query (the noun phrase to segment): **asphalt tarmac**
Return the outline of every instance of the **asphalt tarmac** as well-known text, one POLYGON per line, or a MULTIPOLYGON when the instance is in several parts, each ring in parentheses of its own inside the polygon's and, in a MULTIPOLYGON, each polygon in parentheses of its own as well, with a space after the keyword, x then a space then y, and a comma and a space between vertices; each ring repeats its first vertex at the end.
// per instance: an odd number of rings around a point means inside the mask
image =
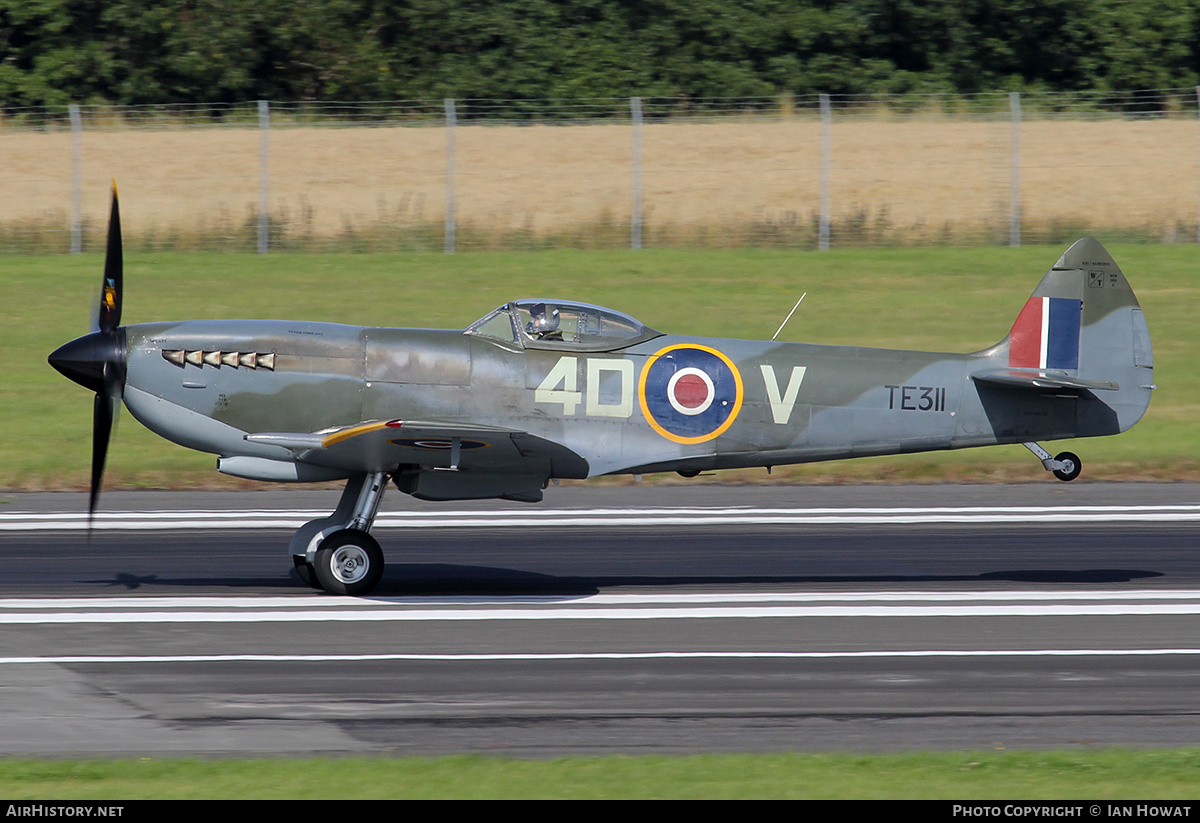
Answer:
POLYGON ((1017 486, 659 486, 550 488, 545 504, 425 504, 392 492, 375 528, 390 563, 382 585, 371 598, 332 598, 302 586, 285 551, 291 528, 334 507, 338 492, 106 494, 89 538, 82 495, 0 496, 0 696, 0 754, 115 756, 492 752, 531 757, 646 752, 971 750, 1200 745, 1200 486, 1178 484, 1048 483, 1017 486))

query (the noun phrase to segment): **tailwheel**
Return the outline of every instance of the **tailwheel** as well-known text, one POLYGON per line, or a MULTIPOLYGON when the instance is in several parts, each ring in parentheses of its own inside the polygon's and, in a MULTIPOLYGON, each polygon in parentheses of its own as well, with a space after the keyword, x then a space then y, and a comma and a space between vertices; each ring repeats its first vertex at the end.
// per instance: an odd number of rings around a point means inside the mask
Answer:
POLYGON ((379 544, 366 532, 354 529, 345 529, 333 533, 322 541, 315 555, 313 566, 318 584, 328 593, 355 596, 369 594, 381 580, 384 568, 384 557, 379 544))
POLYGON ((1053 471, 1054 476, 1060 480, 1065 482, 1069 482, 1077 478, 1081 474, 1082 466, 1079 456, 1071 452, 1063 452, 1056 455, 1054 459, 1060 463, 1063 467, 1053 471))
POLYGON ((1057 479, 1065 482, 1069 482, 1077 478, 1081 474, 1082 463, 1079 457, 1074 453, 1065 451, 1052 458, 1049 452, 1035 442, 1026 442, 1022 444, 1039 459, 1046 470, 1052 472, 1057 479))

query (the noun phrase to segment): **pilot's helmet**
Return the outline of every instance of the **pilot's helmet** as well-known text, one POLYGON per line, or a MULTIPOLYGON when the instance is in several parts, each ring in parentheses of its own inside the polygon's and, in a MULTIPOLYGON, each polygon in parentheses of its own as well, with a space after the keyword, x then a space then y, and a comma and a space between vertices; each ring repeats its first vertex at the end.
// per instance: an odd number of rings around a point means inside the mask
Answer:
POLYGON ((559 310, 553 306, 548 306, 543 303, 536 303, 531 308, 531 319, 527 325, 527 331, 532 335, 543 335, 558 329, 560 321, 559 310))

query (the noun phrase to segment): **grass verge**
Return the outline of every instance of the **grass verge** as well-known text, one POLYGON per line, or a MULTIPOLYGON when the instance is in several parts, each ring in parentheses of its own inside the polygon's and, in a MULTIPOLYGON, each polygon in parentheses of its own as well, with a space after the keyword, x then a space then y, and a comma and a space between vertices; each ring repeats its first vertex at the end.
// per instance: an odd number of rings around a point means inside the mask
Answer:
POLYGON ((1190 799, 1195 797, 1195 777, 1200 767, 1200 749, 1140 751, 1105 749, 1079 752, 918 753, 886 755, 810 754, 578 757, 534 761, 475 755, 424 758, 248 759, 162 759, 62 761, 11 759, 0 761, 0 793, 11 801, 64 799, 113 800, 158 799, 452 799, 596 799, 615 798, 752 799, 868 799, 1023 800, 1190 799))

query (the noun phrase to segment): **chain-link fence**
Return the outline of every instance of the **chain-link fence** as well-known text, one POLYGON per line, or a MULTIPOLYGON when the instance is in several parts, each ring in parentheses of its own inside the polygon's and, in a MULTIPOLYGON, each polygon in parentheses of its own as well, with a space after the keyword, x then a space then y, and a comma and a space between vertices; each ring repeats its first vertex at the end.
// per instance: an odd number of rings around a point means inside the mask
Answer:
POLYGON ((120 183, 126 244, 133 250, 446 250, 656 246, 834 248, 845 246, 1065 242, 1089 232, 1109 241, 1196 242, 1200 231, 1200 128, 1196 88, 1109 93, 868 96, 828 95, 714 99, 469 100, 113 107, 73 106, 63 110, 8 109, 0 117, 0 252, 60 252, 101 249, 111 177, 120 183))

